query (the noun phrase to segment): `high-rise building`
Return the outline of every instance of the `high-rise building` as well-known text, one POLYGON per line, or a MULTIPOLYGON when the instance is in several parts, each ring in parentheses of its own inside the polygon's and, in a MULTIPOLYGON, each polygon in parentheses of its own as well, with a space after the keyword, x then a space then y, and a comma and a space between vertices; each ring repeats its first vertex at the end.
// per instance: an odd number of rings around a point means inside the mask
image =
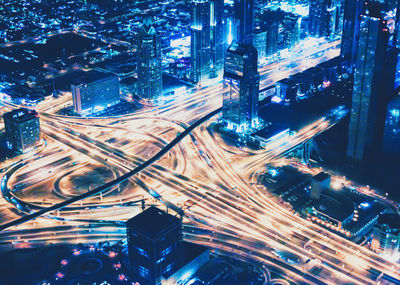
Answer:
POLYGON ((341 5, 339 0, 310 0, 309 15, 309 32, 311 36, 318 37, 323 37, 332 38, 340 33, 341 29, 341 5))
POLYGON ((251 44, 253 39, 251 39, 254 27, 254 0, 236 0, 234 4, 235 5, 234 10, 235 16, 237 31, 236 39, 238 43, 251 44))
POLYGON ((273 54, 277 53, 278 49, 279 26, 279 23, 276 21, 268 21, 266 26, 267 36, 266 55, 269 56, 273 55, 273 54))
POLYGON ((222 75, 224 65, 224 61, 226 46, 225 28, 224 5, 224 0, 210 0, 210 4, 211 30, 211 60, 212 62, 210 76, 213 78, 222 75))
POLYGON ((380 144, 383 131, 385 112, 385 94, 381 94, 384 87, 384 78, 385 53, 388 41, 388 31, 385 20, 369 15, 362 15, 360 25, 360 34, 358 44, 355 67, 351 115, 349 127, 348 145, 347 152, 348 157, 355 162, 362 163, 368 155, 375 150, 380 149, 380 144))
POLYGON ((250 44, 239 44, 233 43, 228 49, 226 53, 226 57, 224 73, 224 86, 229 89, 223 96, 223 119, 227 122, 229 127, 239 132, 247 132, 252 128, 256 128, 258 124, 258 107, 259 85, 259 74, 257 68, 257 50, 250 44))
POLYGON ((341 56, 346 62, 346 66, 349 73, 352 73, 354 69, 355 59, 358 43, 359 34, 360 28, 360 23, 361 15, 364 11, 365 1, 363 0, 345 0, 344 8, 343 29, 341 47, 341 56))
POLYGON ((34 147, 40 139, 40 128, 39 117, 36 111, 24 108, 20 108, 3 114, 3 118, 5 127, 5 133, 6 137, 9 147, 15 151, 19 152, 23 152, 30 148, 34 147))
POLYGON ((163 95, 161 56, 161 50, 160 41, 157 35, 156 31, 150 18, 145 18, 142 26, 138 34, 138 91, 140 98, 151 101, 156 100, 163 95))
POLYGON ((267 55, 267 32, 260 28, 256 28, 253 33, 253 37, 252 38, 253 42, 253 46, 256 48, 258 55, 258 61, 259 63, 265 59, 267 55))
POLYGON ((81 115, 87 115, 95 113, 116 104, 120 101, 119 84, 119 80, 117 76, 111 73, 100 72, 95 70, 91 70, 89 71, 83 71, 78 74, 75 79, 75 83, 71 84, 73 104, 75 112, 81 115))
POLYGON ((284 29, 283 36, 283 46, 284 48, 293 49, 299 41, 300 39, 300 25, 301 17, 290 13, 286 13, 283 19, 283 25, 284 29))
POLYGON ((210 74, 212 61, 211 48, 211 15, 210 2, 207 0, 193 0, 191 14, 192 21, 191 32, 191 81, 195 83, 203 83, 210 78, 210 74))
POLYGON ((129 259, 132 269, 137 275, 141 277, 141 283, 149 285, 156 285, 161 284, 162 278, 166 278, 177 270, 181 265, 181 251, 180 242, 182 238, 182 224, 180 219, 157 208, 152 206, 134 217, 127 221, 126 225, 127 229, 127 239, 129 259))
POLYGON ((373 232, 373 238, 371 244, 371 248, 375 251, 381 254, 398 261, 400 256, 400 216, 397 214, 393 214, 387 213, 382 215, 378 219, 378 225, 375 226, 373 232))

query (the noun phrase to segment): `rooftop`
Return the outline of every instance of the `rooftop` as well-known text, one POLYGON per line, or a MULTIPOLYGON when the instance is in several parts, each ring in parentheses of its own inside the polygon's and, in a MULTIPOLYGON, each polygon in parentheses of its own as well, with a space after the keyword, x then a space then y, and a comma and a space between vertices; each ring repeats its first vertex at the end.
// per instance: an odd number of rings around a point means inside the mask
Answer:
POLYGON ((331 191, 327 191, 322 193, 320 199, 314 201, 313 205, 315 209, 319 212, 336 220, 342 222, 346 220, 347 218, 351 216, 354 211, 354 205, 351 199, 344 195, 337 192, 331 191))
POLYGON ((395 230, 397 230, 396 229, 400 231, 400 215, 396 214, 391 214, 387 213, 389 214, 384 214, 379 217, 378 222, 379 224, 388 226, 390 229, 395 230))
POLYGON ((19 123, 30 120, 38 116, 37 112, 35 110, 31 110, 24 108, 19 108, 21 109, 16 109, 11 111, 4 114, 3 113, 3 118, 6 120, 12 120, 15 122, 19 123))
POLYGON ((170 227, 181 223, 180 219, 157 208, 153 206, 151 206, 141 213, 130 219, 125 223, 129 226, 142 233, 152 238, 155 238, 162 234, 165 230, 170 228, 170 227))
POLYGON ((101 80, 111 77, 115 77, 116 75, 112 73, 106 72, 102 72, 95 70, 91 70, 87 71, 81 71, 77 72, 76 76, 76 80, 74 80, 74 82, 76 85, 83 84, 88 84, 101 80))
POLYGON ((321 182, 324 181, 330 178, 330 175, 324 172, 321 172, 316 175, 312 177, 314 178, 311 179, 321 182))

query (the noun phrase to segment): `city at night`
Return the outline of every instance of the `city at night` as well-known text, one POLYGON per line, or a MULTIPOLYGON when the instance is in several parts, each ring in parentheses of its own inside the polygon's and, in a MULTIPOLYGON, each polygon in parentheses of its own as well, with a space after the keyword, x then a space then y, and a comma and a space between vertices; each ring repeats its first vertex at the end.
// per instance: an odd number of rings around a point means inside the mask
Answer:
POLYGON ((254 285, 359 284, 400 285, 400 0, 0 0, 0 285, 254 285))

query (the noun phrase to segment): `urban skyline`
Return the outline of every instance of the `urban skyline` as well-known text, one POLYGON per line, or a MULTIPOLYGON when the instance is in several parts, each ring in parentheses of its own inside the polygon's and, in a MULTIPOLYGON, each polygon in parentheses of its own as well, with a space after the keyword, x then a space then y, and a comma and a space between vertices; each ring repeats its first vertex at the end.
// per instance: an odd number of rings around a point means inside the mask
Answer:
POLYGON ((265 1, 261 0, 73 1, 24 1, 6 0, 0 10, 0 109, 2 117, 0 124, 0 258, 4 264, 0 270, 0 284, 298 284, 400 284, 400 183, 398 179, 400 156, 400 121, 399 68, 400 1, 314 0, 265 1))

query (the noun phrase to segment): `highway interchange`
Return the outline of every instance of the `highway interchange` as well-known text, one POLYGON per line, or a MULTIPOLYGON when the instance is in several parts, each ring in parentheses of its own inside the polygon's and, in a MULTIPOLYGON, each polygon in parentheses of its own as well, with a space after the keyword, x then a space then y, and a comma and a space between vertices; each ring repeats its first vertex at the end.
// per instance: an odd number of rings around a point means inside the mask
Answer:
MULTIPOLYGON (((99 193, 33 220, 9 228, 0 232, 0 245, 5 246, 12 244, 16 247, 55 243, 85 243, 101 241, 117 241, 125 237, 123 221, 140 212, 141 200, 184 213, 184 240, 209 246, 223 254, 231 256, 283 272, 287 280, 296 283, 333 284, 376 284, 376 275, 371 270, 385 273, 400 279, 400 265, 386 260, 365 248, 357 245, 294 214, 283 205, 262 186, 257 183, 257 176, 274 163, 287 163, 283 155, 286 151, 335 125, 343 116, 343 112, 338 109, 301 129, 289 138, 274 139, 265 149, 257 150, 237 147, 227 143, 213 127, 218 118, 218 114, 203 122, 180 140, 177 145, 155 162, 135 175, 127 177, 127 181, 110 187, 99 193), (310 259, 320 261, 321 272, 316 273, 308 268, 306 262, 310 259)), ((145 107, 135 113, 116 117, 90 118, 69 117, 56 114, 59 109, 71 104, 71 95, 67 94, 35 107, 41 117, 41 126, 44 137, 43 144, 31 152, 2 163, 1 184, 3 197, 0 202, 0 220, 3 225, 23 216, 78 196, 112 181, 142 165, 197 121, 221 107, 224 88, 220 82, 211 86, 191 89, 183 96, 172 97, 162 105, 145 107)), ((338 55, 338 42, 318 46, 294 57, 267 65, 261 68, 261 86, 268 86, 281 79, 338 55), (286 68, 293 64, 296 68, 286 68)), ((18 106, 5 102, 0 109, 2 113, 18 106)))

